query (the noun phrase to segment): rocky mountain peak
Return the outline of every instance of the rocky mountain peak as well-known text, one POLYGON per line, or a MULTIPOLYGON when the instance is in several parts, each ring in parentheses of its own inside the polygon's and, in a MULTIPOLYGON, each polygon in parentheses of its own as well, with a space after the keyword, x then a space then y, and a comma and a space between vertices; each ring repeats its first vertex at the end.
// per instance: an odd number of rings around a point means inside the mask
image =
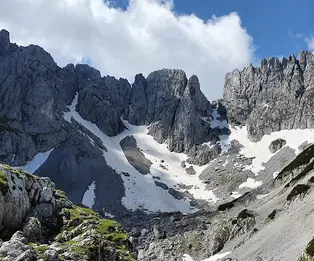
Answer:
POLYGON ((3 51, 8 49, 10 44, 10 41, 9 32, 3 29, 0 32, 0 51, 3 51))
POLYGON ((260 140, 263 135, 283 129, 306 128, 311 128, 313 125, 312 107, 313 101, 313 92, 314 80, 312 75, 314 68, 314 55, 306 51, 302 51, 298 60, 295 56, 284 57, 281 62, 276 56, 268 59, 262 59, 260 67, 256 68, 252 66, 246 67, 242 71, 236 70, 226 75, 223 96, 223 102, 228 112, 228 119, 231 124, 247 124, 250 138, 254 141, 260 140))

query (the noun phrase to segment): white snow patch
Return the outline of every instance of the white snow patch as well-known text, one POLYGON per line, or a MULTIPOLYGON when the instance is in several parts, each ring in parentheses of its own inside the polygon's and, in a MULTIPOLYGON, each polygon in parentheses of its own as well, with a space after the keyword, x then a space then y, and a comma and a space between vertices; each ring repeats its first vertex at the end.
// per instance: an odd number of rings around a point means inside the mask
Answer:
POLYGON ((310 143, 314 142, 314 129, 305 129, 283 130, 276 132, 274 132, 269 135, 264 135, 262 139, 257 142, 253 142, 248 139, 247 127, 240 127, 232 128, 230 127, 231 132, 231 136, 226 136, 226 138, 223 142, 225 149, 230 148, 230 144, 232 140, 236 140, 244 147, 240 150, 240 154, 241 154, 248 158, 255 157, 253 160, 252 165, 245 167, 250 170, 257 175, 261 171, 265 169, 264 164, 272 158, 275 155, 270 152, 268 147, 271 142, 279 138, 286 140, 287 144, 284 146, 294 149, 296 154, 300 154, 299 146, 306 141, 310 143))
POLYGON ((273 173, 273 179, 277 178, 278 174, 279 176, 280 171, 277 171, 273 173))
MULTIPOLYGON (((227 252, 225 253, 217 254, 209 258, 202 260, 205 261, 217 261, 231 254, 231 252, 227 252)), ((192 257, 187 254, 184 254, 183 257, 183 261, 194 261, 192 257)))
POLYGON ((186 169, 192 165, 197 174, 192 176, 187 174, 184 168, 181 167, 182 161, 186 161, 188 158, 186 154, 180 153, 170 152, 168 149, 166 144, 160 144, 151 136, 147 134, 148 130, 146 126, 134 126, 125 121, 123 122, 130 131, 137 141, 138 147, 142 149, 142 153, 144 154, 146 158, 150 160, 153 164, 150 169, 152 176, 156 176, 161 178, 162 182, 167 184, 170 187, 178 189, 178 184, 193 185, 193 188, 188 190, 196 199, 200 199, 207 200, 212 202, 216 202, 218 200, 215 196, 212 191, 206 190, 206 185, 200 180, 198 176, 207 166, 198 167, 200 166, 193 165, 186 163, 186 169), (160 168, 160 160, 164 160, 163 165, 167 167, 167 170, 160 168))
POLYGON ((115 218, 115 216, 110 213, 105 213, 104 216, 110 218, 115 218))
POLYGON ((257 181, 251 178, 248 178, 246 182, 242 183, 239 187, 239 189, 244 188, 251 188, 253 189, 261 186, 262 184, 262 182, 261 181, 257 181))
POLYGON ((226 153, 231 147, 231 143, 230 136, 228 135, 221 135, 219 136, 220 140, 218 143, 220 144, 222 151, 222 153, 226 153))
POLYGON ((223 165, 221 166, 226 167, 229 162, 229 160, 226 160, 223 164, 223 165))
POLYGON ((182 261, 194 261, 192 257, 187 254, 184 254, 183 257, 182 261))
POLYGON ((211 122, 210 120, 211 128, 217 128, 217 127, 221 129, 224 128, 228 128, 228 124, 226 120, 222 120, 222 121, 217 118, 220 118, 221 116, 215 108, 212 113, 213 119, 211 122))
POLYGON ((259 200, 264 198, 271 194, 272 193, 267 193, 269 194, 264 194, 258 195, 255 197, 259 200))
MULTIPOLYGON (((168 212, 179 211, 183 213, 190 213, 198 210, 190 205, 189 200, 178 200, 173 197, 165 190, 155 185, 153 176, 161 177, 161 181, 170 187, 179 190, 178 185, 180 183, 194 186, 188 190, 196 199, 203 199, 213 203, 218 200, 215 196, 212 191, 206 190, 206 186, 198 177, 205 167, 193 166, 198 175, 189 176, 181 166, 181 162, 188 159, 185 154, 173 153, 168 150, 166 144, 160 144, 149 135, 147 126, 133 126, 124 121, 124 125, 129 129, 114 137, 110 137, 106 135, 94 124, 83 119, 75 110, 78 98, 77 93, 74 100, 69 107, 70 111, 64 113, 64 119, 71 123, 71 117, 99 138, 108 151, 103 150, 103 154, 108 165, 114 169, 119 173, 126 172, 130 174, 129 178, 121 174, 124 183, 126 196, 122 199, 122 203, 127 209, 134 210, 140 208, 147 211, 154 212, 168 212), (139 147, 147 158, 154 164, 150 167, 151 175, 143 175, 130 165, 120 146, 120 141, 128 135, 133 135, 137 141, 139 147), (166 162, 162 163, 169 169, 167 171, 159 167, 161 158, 166 162)), ((192 166, 187 163, 187 167, 192 166)))
POLYGON ((224 252, 226 253, 217 254, 207 259, 203 260, 204 261, 216 261, 221 259, 231 254, 231 252, 224 252))
MULTIPOLYGON (((229 126, 226 120, 219 120, 218 118, 222 117, 221 116, 215 108, 212 113, 213 119, 211 120, 206 119, 208 118, 203 118, 203 120, 208 122, 211 124, 211 128, 218 128, 222 129, 225 128, 229 128, 229 126)), ((229 136, 227 135, 220 135, 219 137, 220 139, 221 140, 216 143, 220 144, 222 151, 222 153, 224 153, 228 151, 231 147, 229 140, 229 136)), ((211 142, 206 142, 208 143, 204 143, 204 144, 209 146, 210 147, 214 147, 214 145, 211 145, 211 142)))
POLYGON ((27 163, 26 165, 21 167, 24 171, 31 173, 34 173, 48 158, 53 150, 53 149, 50 150, 46 152, 42 153, 40 153, 36 154, 32 160, 28 162, 27 163))
POLYGON ((231 198, 232 197, 236 199, 242 196, 242 194, 236 191, 237 192, 232 192, 231 198))
POLYGON ((96 199, 95 192, 96 186, 95 181, 93 181, 84 194, 82 201, 82 204, 89 207, 90 208, 92 208, 95 203, 95 197, 96 199))
POLYGON ((16 157, 16 154, 12 154, 11 164, 15 159, 16 157))

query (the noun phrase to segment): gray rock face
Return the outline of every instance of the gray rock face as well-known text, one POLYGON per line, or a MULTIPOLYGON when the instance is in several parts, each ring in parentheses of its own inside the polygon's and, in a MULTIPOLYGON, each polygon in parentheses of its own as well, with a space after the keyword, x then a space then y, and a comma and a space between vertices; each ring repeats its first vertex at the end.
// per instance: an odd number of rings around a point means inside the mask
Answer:
POLYGON ((5 30, 1 30, 0 33, 0 53, 2 50, 2 52, 7 50, 8 49, 10 45, 9 32, 5 30))
POLYGON ((48 176, 58 184, 59 188, 67 192, 70 199, 77 203, 81 203, 85 192, 90 184, 95 181, 96 185, 96 191, 95 189, 96 199, 94 209, 101 211, 109 212, 115 215, 118 215, 126 211, 120 200, 125 196, 125 194, 123 182, 120 176, 108 166, 104 158, 101 148, 96 145, 94 145, 82 135, 73 135, 73 136, 53 150, 47 161, 35 172, 36 175, 43 176, 48 176))
POLYGON ((251 65, 241 71, 236 70, 231 73, 227 74, 225 84, 223 96, 223 102, 226 107, 229 121, 234 124, 247 124, 249 136, 251 140, 256 141, 260 140, 264 134, 269 134, 274 131, 278 131, 283 129, 310 128, 314 127, 313 111, 314 77, 313 79, 314 63, 314 55, 309 52, 303 51, 298 59, 293 56, 284 59, 280 62, 277 58, 263 59, 259 68, 256 68, 251 65))
POLYGON ((194 170, 193 166, 189 166, 191 167, 185 169, 187 174, 190 175, 196 175, 196 171, 194 170))
POLYGON ((109 136, 114 136, 118 134, 124 130, 124 126, 120 118, 119 114, 112 104, 106 100, 105 95, 105 91, 96 87, 87 87, 79 92, 78 103, 77 109, 81 116, 85 119, 90 121, 98 126, 103 132, 109 136))
POLYGON ((201 146, 197 151, 193 153, 189 159, 187 161, 188 163, 197 165, 202 166, 208 163, 213 159, 217 158, 221 152, 221 148, 218 143, 215 146, 211 148, 206 145, 201 146))
POLYGON ((25 223, 24 221, 23 229, 23 233, 29 242, 37 242, 41 241, 42 237, 42 229, 40 221, 36 218, 32 217, 29 217, 25 223))
POLYGON ((31 248, 27 243, 28 243, 24 236, 21 232, 16 232, 9 241, 3 243, 3 244, 0 249, 0 255, 6 258, 3 260, 12 261, 35 261, 36 259, 36 252, 33 250, 31 248))
MULTIPOLYGON (((35 155, 39 151, 45 151, 55 146, 60 142, 66 139, 66 129, 62 128, 62 119, 58 116, 58 112, 65 102, 64 95, 60 94, 60 90, 66 87, 62 78, 67 76, 67 72, 61 73, 51 56, 41 48, 37 46, 19 47, 10 43, 9 47, 2 47, 0 63, 0 95, 1 99, 0 104, 0 139, 3 144, 5 149, 1 154, 1 161, 7 163, 11 163, 15 165, 23 165, 35 155)), ((2 40, 1 47, 7 43, 7 33, 1 32, 2 40)))
POLYGON ((150 74, 146 79, 141 75, 136 76, 135 82, 132 89, 130 105, 130 110, 128 119, 131 124, 141 125, 150 123, 149 132, 159 143, 167 142, 168 147, 171 151, 182 152, 189 152, 195 150, 195 146, 211 140, 212 136, 210 125, 201 118, 210 116, 212 109, 210 104, 200 90, 199 82, 196 76, 192 76, 188 81, 184 72, 180 70, 168 70, 164 69, 150 74))
POLYGON ((134 137, 132 136, 127 136, 127 137, 122 140, 121 139, 120 145, 126 157, 131 165, 142 174, 145 175, 150 173, 150 167, 153 163, 151 161, 145 158, 145 156, 140 150, 137 145, 137 143, 134 137))
POLYGON ((147 119, 148 109, 148 102, 146 92, 147 86, 147 82, 143 75, 139 74, 135 76, 135 80, 132 86, 131 94, 130 99, 130 106, 129 110, 128 119, 131 124, 140 125, 144 125, 150 123, 145 119, 147 119))
POLYGON ((125 119, 129 112, 129 107, 131 91, 131 86, 129 82, 125 79, 121 78, 118 80, 113 77, 108 76, 103 79, 105 85, 108 90, 110 97, 110 103, 115 107, 118 112, 119 115, 123 115, 125 119))
POLYGON ((281 149, 282 147, 286 145, 286 140, 282 139, 278 138, 280 139, 277 139, 271 142, 269 146, 269 149, 271 153, 274 153, 281 149))
MULTIPOLYGON (((6 183, 1 186, 0 200, 1 204, 0 211, 0 231, 4 228, 9 231, 12 230, 17 230, 22 224, 23 220, 33 211, 32 215, 40 221, 44 221, 48 214, 52 215, 56 209, 55 202, 51 196, 49 203, 45 202, 41 197, 41 194, 46 190, 54 188, 54 184, 49 181, 48 183, 38 177, 30 175, 28 176, 19 170, 12 172, 12 169, 8 167, 0 166, 0 171, 6 175, 6 183), (47 213, 46 203, 50 206, 49 213, 47 213), (14 174, 18 172, 18 176, 14 174)), ((30 230, 29 226, 25 230, 30 230)))

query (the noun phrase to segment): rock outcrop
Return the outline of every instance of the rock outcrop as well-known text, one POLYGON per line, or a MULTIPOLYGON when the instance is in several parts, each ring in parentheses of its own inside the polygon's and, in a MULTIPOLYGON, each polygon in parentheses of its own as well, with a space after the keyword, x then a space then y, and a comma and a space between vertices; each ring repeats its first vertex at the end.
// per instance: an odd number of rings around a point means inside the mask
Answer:
POLYGON ((126 234, 119 224, 111 220, 102 219, 100 215, 85 207, 76 205, 69 201, 63 192, 55 189, 55 185, 47 178, 41 178, 6 165, 0 165, 0 236, 1 240, 0 247, 0 259, 8 261, 19 260, 35 261, 38 260, 83 260, 114 261, 118 260, 125 261, 134 261, 131 244, 126 234))
POLYGON ((269 149, 271 153, 275 153, 281 149, 282 147, 286 145, 286 140, 279 138, 275 140, 270 143, 269 148, 269 149))
POLYGON ((141 75, 137 75, 132 88, 130 108, 128 119, 131 124, 140 125, 150 125, 149 132, 159 143, 167 142, 170 151, 183 152, 192 152, 196 150, 196 146, 212 139, 212 132, 210 124, 203 119, 211 116, 212 109, 211 105, 201 91, 198 79, 195 75, 188 79, 182 70, 168 70, 164 69, 150 74, 146 79, 141 75))
POLYGON ((313 109, 314 101, 314 82, 313 78, 314 64, 314 56, 311 52, 303 51, 298 59, 293 56, 283 58, 280 62, 278 58, 263 59, 259 68, 256 68, 251 65, 241 71, 237 70, 227 74, 225 84, 223 96, 223 102, 227 110, 229 122, 233 124, 246 124, 248 128, 248 132, 249 136, 252 141, 257 141, 261 139, 263 135, 284 129, 301 129, 314 127, 313 109))

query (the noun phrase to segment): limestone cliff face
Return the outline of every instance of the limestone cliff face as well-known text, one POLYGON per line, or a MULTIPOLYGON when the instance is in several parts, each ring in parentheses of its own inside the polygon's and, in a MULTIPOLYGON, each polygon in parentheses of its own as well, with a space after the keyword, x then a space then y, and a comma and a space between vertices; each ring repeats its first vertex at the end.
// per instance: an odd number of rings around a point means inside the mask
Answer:
POLYGON ((149 133, 160 143, 166 142, 170 151, 193 154, 205 142, 218 139, 210 125, 212 107, 200 90, 199 80, 195 75, 188 79, 183 71, 166 69, 153 72, 146 78, 142 75, 137 75, 133 86, 126 80, 108 76, 102 77, 99 71, 87 65, 68 65, 63 68, 57 66, 50 54, 38 46, 33 45, 22 47, 10 43, 9 33, 3 29, 0 34, 0 163, 23 167, 39 153, 54 149, 46 163, 36 170, 36 175, 49 177, 64 190, 75 203, 80 203, 88 186, 94 181, 98 184, 96 191, 98 199, 94 207, 118 215, 127 211, 120 201, 125 195, 122 178, 111 168, 107 164, 103 156, 104 144, 92 133, 73 120, 66 121, 62 116, 69 111, 68 107, 77 96, 76 110, 82 118, 94 124, 107 136, 113 137, 126 130, 123 119, 134 125, 149 125, 149 133))
POLYGON ((131 124, 140 125, 150 125, 149 132, 159 143, 167 142, 168 147, 171 151, 182 152, 190 152, 195 150, 196 146, 212 139, 212 131, 209 123, 203 120, 204 117, 210 118, 212 110, 211 105, 201 91, 199 82, 197 77, 193 76, 188 80, 186 74, 180 70, 170 70, 164 69, 150 74, 146 79, 140 75, 136 76, 136 79, 132 89, 129 117, 128 118, 131 124))
POLYGON ((134 260, 131 245, 126 234, 119 224, 113 221, 103 219, 96 213, 91 210, 84 207, 77 206, 68 200, 64 193, 55 189, 55 185, 47 178, 41 178, 6 165, 0 165, 0 239, 0 259, 8 261, 19 260, 35 261, 40 259, 51 260, 84 260, 113 261, 117 260, 130 261, 134 260))
POLYGON ((313 128, 314 124, 313 112, 314 110, 314 55, 309 52, 303 51, 298 59, 293 56, 283 58, 280 62, 278 58, 263 59, 259 68, 256 68, 251 65, 241 71, 237 70, 227 74, 225 84, 223 96, 223 101, 227 110, 229 121, 234 124, 247 124, 250 138, 254 141, 260 140, 264 134, 269 134, 274 131, 278 131, 284 129, 313 128))

